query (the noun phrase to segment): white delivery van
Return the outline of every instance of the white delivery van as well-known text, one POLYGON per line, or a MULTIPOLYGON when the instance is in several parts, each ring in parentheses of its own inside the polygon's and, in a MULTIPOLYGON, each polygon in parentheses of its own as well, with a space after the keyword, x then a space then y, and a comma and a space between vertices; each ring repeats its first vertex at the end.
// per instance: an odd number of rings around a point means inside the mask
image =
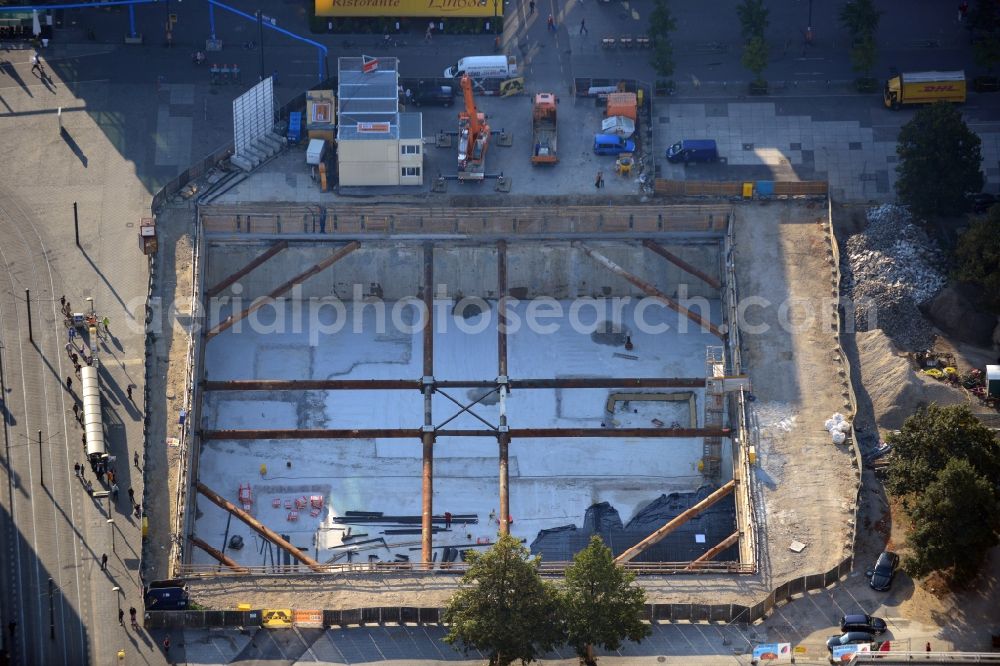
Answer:
POLYGON ((517 75, 516 56, 492 55, 490 56, 472 56, 459 59, 457 63, 444 71, 444 78, 459 78, 465 74, 475 79, 494 78, 506 79, 517 75))

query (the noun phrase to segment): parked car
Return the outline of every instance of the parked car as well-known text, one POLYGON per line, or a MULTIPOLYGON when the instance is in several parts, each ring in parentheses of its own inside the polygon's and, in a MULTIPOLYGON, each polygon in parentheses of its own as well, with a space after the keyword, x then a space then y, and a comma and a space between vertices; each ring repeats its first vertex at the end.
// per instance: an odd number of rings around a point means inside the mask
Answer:
POLYGON ((872 633, 861 631, 850 631, 842 634, 830 637, 826 643, 828 650, 832 652, 834 648, 852 644, 872 643, 873 639, 872 633))
POLYGON ((451 107, 454 103, 454 92, 452 86, 430 84, 426 84, 422 83, 411 91, 411 102, 415 107, 426 106, 438 106, 451 107))
POLYGON ((695 162, 710 163, 718 160, 718 152, 715 140, 707 139, 703 140, 683 140, 674 144, 667 148, 665 156, 670 163, 682 163, 686 164, 695 162))
POLYGON ((887 625, 884 619, 864 614, 847 614, 842 617, 840 623, 840 630, 843 632, 868 632, 877 635, 884 633, 887 629, 887 625))
POLYGON ((870 579, 870 586, 874 589, 880 591, 885 591, 889 589, 900 559, 898 555, 889 551, 884 551, 879 556, 873 569, 868 570, 866 574, 870 579))
POLYGON ((595 134, 593 148, 595 154, 600 155, 608 155, 617 156, 623 153, 631 153, 635 151, 635 143, 631 140, 623 138, 617 135, 609 134, 595 134))

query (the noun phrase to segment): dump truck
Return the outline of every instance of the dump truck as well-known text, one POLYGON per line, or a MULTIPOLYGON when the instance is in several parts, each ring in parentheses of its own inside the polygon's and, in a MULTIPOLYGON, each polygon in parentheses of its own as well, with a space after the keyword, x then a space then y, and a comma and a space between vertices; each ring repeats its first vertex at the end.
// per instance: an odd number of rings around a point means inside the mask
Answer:
POLYGON ((532 114, 532 128, 533 132, 531 165, 548 164, 554 164, 558 162, 557 145, 557 101, 554 93, 537 93, 534 99, 532 114))
POLYGON ((922 72, 901 73, 888 79, 884 91, 884 103, 887 108, 897 110, 904 105, 927 104, 943 101, 962 103, 966 102, 966 81, 964 71, 928 71, 922 72))

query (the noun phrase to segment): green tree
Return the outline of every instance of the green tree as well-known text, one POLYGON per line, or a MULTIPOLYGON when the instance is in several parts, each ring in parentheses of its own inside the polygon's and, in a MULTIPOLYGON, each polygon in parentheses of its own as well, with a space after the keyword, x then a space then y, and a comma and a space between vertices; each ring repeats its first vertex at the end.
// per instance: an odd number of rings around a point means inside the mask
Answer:
POLYGON ((753 38, 758 37, 763 38, 764 33, 769 24, 769 11, 764 5, 763 0, 743 0, 737 7, 737 12, 741 25, 741 34, 748 44, 753 38))
POLYGON ((920 577, 937 570, 950 576, 955 580, 968 583, 974 576, 989 550, 999 542, 998 535, 1000 528, 1000 500, 996 486, 978 472, 967 459, 951 459, 933 481, 918 496, 910 515, 913 525, 907 541, 914 553, 904 561, 909 574, 920 577))
POLYGON ((873 35, 864 35, 852 48, 850 53, 853 70, 863 77, 869 78, 876 61, 877 54, 875 41, 873 35))
POLYGON ((650 628, 642 622, 646 592, 634 585, 635 575, 614 562, 611 550, 604 545, 600 537, 595 535, 591 539, 589 545, 574 556, 574 562, 565 572, 565 585, 562 592, 562 611, 565 619, 568 643, 589 666, 596 664, 592 647, 598 645, 607 650, 617 650, 625 639, 638 642, 651 633, 650 628))
POLYGON ((757 35, 751 38, 745 45, 741 60, 742 64, 755 76, 752 85, 758 86, 762 86, 766 84, 762 77, 762 73, 767 66, 769 58, 769 46, 762 36, 757 35))
POLYGON ((1000 448, 991 430, 982 424, 965 405, 941 406, 933 404, 918 410, 905 421, 900 431, 889 435, 886 440, 893 445, 893 454, 889 461, 886 487, 893 495, 902 496, 922 493, 932 483, 951 460, 966 460, 977 473, 992 479, 1000 478, 1000 448))
POLYGON ((1000 206, 993 206, 985 216, 974 221, 967 231, 959 238, 955 253, 957 269, 955 277, 979 285, 989 300, 989 304, 996 310, 1000 312, 1000 206))
POLYGON ((882 16, 885 12, 876 9, 873 0, 849 0, 842 8, 840 14, 840 22, 851 34, 856 43, 867 37, 873 37, 877 31, 882 16))
POLYGON ((492 548, 481 554, 473 552, 469 554, 469 567, 461 580, 461 587, 449 600, 443 616, 450 629, 444 641, 467 653, 469 649, 474 648, 488 655, 490 666, 505 666, 520 660, 524 665, 563 642, 563 627, 559 619, 559 594, 553 585, 542 581, 539 572, 540 557, 531 558, 528 550, 510 535, 503 535, 492 548))
POLYGON ((666 0, 655 0, 653 9, 650 15, 649 26, 647 33, 651 41, 652 47, 650 63, 659 76, 668 77, 673 75, 675 64, 672 45, 671 34, 676 28, 676 21, 672 15, 666 0))
POLYGON ((935 215, 958 215, 968 210, 967 194, 980 192, 985 181, 980 167, 982 160, 980 138, 968 128, 957 108, 948 102, 939 102, 917 111, 913 119, 901 128, 897 148, 898 157, 896 191, 901 200, 908 205, 917 216, 924 217, 935 215))

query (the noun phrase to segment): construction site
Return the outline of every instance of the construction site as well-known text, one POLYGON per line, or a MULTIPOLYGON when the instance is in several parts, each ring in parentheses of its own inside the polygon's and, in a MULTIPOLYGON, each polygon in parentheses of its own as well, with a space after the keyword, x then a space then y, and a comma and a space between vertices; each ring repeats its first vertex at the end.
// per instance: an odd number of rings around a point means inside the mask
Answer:
POLYGON ((836 269, 825 203, 790 202, 770 209, 753 205, 538 205, 437 208, 405 205, 339 206, 221 203, 199 207, 195 275, 202 326, 195 338, 188 460, 174 515, 178 533, 170 574, 187 578, 192 597, 209 608, 235 607, 237 599, 263 607, 442 606, 469 551, 487 549, 501 533, 510 533, 543 558, 543 571, 557 573, 597 533, 621 563, 639 572, 653 602, 697 600, 709 580, 714 592, 701 603, 739 603, 803 572, 823 573, 851 554, 858 476, 851 440, 835 447, 821 424, 834 412, 851 413, 850 389, 837 342, 836 269), (759 309, 766 332, 742 325, 741 298, 764 295, 773 306, 759 309), (303 590, 303 579, 325 574, 353 577, 337 590, 303 590), (804 325, 786 303, 797 298, 827 299, 804 325), (232 576, 253 577, 255 593, 231 589, 232 576), (832 512, 846 518, 841 526, 812 519, 832 512), (373 574, 383 597, 369 599, 373 574))

